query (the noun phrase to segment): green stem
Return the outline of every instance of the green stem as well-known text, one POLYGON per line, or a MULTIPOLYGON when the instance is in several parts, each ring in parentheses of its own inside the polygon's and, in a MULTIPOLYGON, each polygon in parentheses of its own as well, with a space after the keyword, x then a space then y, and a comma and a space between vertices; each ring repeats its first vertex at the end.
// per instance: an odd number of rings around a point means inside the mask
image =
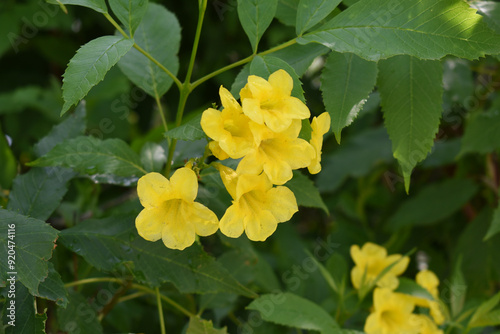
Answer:
POLYGON ((132 46, 144 55, 151 61, 155 64, 169 76, 171 77, 176 85, 179 89, 182 89, 182 84, 178 78, 164 66, 160 63, 154 58, 146 51, 136 44, 132 46))
MULTIPOLYGON (((189 317, 195 316, 195 314, 189 311, 168 297, 164 295, 160 294, 160 298, 172 306, 185 315, 189 317)), ((156 295, 156 291, 142 285, 137 284, 133 284, 132 287, 138 290, 144 291, 148 293, 156 295)))
POLYGON ((157 301, 159 317, 160 324, 161 330, 161 334, 166 334, 164 319, 163 314, 162 303, 161 299, 161 295, 159 291, 159 290, 158 286, 155 290, 156 292, 157 301))
MULTIPOLYGON (((175 128, 179 126, 182 120, 183 114, 187 100, 188 97, 190 92, 187 90, 183 88, 181 91, 179 103, 176 118, 175 128)), ((165 168, 165 173, 164 173, 167 178, 169 178, 173 159, 173 155, 175 151, 177 140, 178 139, 172 139, 171 144, 170 142, 169 150, 166 167, 165 168)))
POLYGON ((66 288, 74 286, 87 284, 105 282, 112 282, 123 283, 124 280, 116 278, 113 278, 106 277, 102 278, 91 278, 79 280, 64 284, 65 288, 66 288))
POLYGON ((103 13, 103 14, 110 23, 122 34, 125 38, 130 39, 130 37, 111 16, 107 13, 103 13))
POLYGON ((191 84, 191 91, 199 85, 208 80, 224 72, 234 68, 252 61, 255 56, 263 56, 277 51, 283 49, 296 43, 296 39, 294 39, 267 50, 259 53, 255 55, 254 54, 232 64, 228 65, 213 72, 197 80, 191 84))
POLYGON ((192 73, 194 66, 195 61, 198 47, 205 13, 207 4, 207 0, 202 0, 199 3, 199 13, 196 31, 191 55, 189 64, 188 69, 184 83, 185 86, 189 87, 192 73))
MULTIPOLYGON (((163 110, 162 104, 161 103, 160 98, 156 91, 155 92, 155 99, 158 109, 162 122, 165 131, 168 131, 168 127, 163 110)), ((170 145, 170 141, 168 137, 169 143, 170 145)))

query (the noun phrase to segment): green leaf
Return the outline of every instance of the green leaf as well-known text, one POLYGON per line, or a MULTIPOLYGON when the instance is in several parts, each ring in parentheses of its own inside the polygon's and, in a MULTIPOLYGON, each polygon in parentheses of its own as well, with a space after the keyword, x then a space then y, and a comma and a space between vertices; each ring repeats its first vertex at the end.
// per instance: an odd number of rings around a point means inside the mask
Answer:
POLYGON ((130 33, 133 36, 142 19, 146 12, 148 5, 148 0, 109 0, 110 6, 113 12, 120 21, 126 28, 130 33))
POLYGON ((302 84, 298 76, 290 65, 284 61, 278 58, 271 56, 256 56, 252 61, 250 67, 250 74, 259 76, 267 80, 270 75, 271 74, 280 69, 284 70, 292 77, 293 81, 293 87, 291 95, 298 98, 304 102, 305 100, 302 88, 302 84))
POLYGON ((206 138, 206 134, 202 130, 200 122, 201 121, 202 113, 199 114, 180 126, 165 132, 165 137, 172 138, 170 139, 175 139, 187 141, 193 141, 202 139, 206 138))
POLYGON ((228 271, 203 251, 197 243, 182 251, 168 249, 161 241, 155 242, 149 242, 138 236, 133 222, 135 217, 127 216, 114 216, 106 219, 90 219, 61 232, 61 242, 67 247, 83 257, 98 270, 112 271, 121 265, 127 264, 137 280, 152 286, 158 286, 165 282, 171 282, 178 288, 181 293, 209 293, 222 292, 234 293, 249 296, 254 296, 253 292, 244 287, 235 280, 228 271))
POLYGON ((500 302, 500 292, 481 304, 476 310, 469 321, 469 322, 468 326, 473 327, 480 327, 483 319, 487 316, 490 311, 496 307, 500 302))
POLYGON ((489 153, 500 147, 500 113, 496 110, 490 110, 487 112, 473 114, 466 125, 464 134, 462 138, 462 147, 459 156, 472 152, 477 153, 489 153))
POLYGON ((294 44, 285 48, 272 53, 273 57, 279 58, 283 60, 291 66, 295 70, 296 74, 300 77, 307 71, 315 59, 331 50, 319 44, 312 43, 306 45, 294 44))
POLYGON ((104 79, 107 72, 130 50, 134 43, 133 40, 115 36, 103 36, 89 42, 80 48, 75 55, 70 61, 64 75, 62 90, 63 90, 63 98, 65 102, 61 111, 61 115, 65 113, 71 106, 77 103, 88 94, 91 88, 104 79))
POLYGON ((15 300, 15 320, 14 322, 15 326, 8 326, 4 329, 6 334, 45 334, 45 323, 47 319, 47 315, 44 313, 39 315, 35 309, 35 302, 34 298, 30 293, 27 288, 18 281, 15 284, 15 299, 7 299, 3 309, 4 315, 2 319, 5 319, 1 326, 10 324, 8 323, 14 319, 7 317, 11 312, 7 309, 10 300, 15 300))
POLYGON ((325 106, 331 117, 332 129, 339 144, 341 140, 341 132, 343 128, 351 124, 358 114, 367 100, 368 96, 373 90, 376 83, 377 75, 377 65, 375 62, 367 61, 353 54, 348 53, 344 54, 332 52, 328 58, 321 76, 321 89, 325 106))
POLYGON ((477 9, 479 14, 480 14, 484 17, 484 21, 488 24, 488 26, 496 32, 500 34, 500 19, 499 21, 500 13, 500 3, 493 1, 470 1, 469 4, 471 7, 477 9))
POLYGON ((190 317, 189 325, 187 329, 186 334, 227 334, 227 331, 225 327, 222 329, 218 329, 214 328, 211 320, 206 320, 202 319, 199 317, 190 317))
POLYGON ((39 294, 36 296, 46 299, 50 300, 55 301, 57 305, 65 308, 68 303, 68 293, 63 283, 59 274, 55 269, 53 264, 49 261, 48 264, 49 272, 47 277, 44 281, 40 283, 38 290, 39 290, 39 294))
POLYGON ((439 61, 427 61, 408 56, 398 56, 379 62, 379 78, 378 82, 385 122, 387 130, 392 142, 392 150, 402 169, 406 191, 409 191, 411 173, 416 164, 424 159, 431 150, 438 129, 442 111, 441 105, 442 101, 442 67, 439 61))
POLYGON ((258 48, 258 44, 265 31, 271 23, 277 10, 278 0, 238 0, 237 10, 239 19, 244 30, 250 41, 252 47, 252 51, 256 53, 258 48))
POLYGON ((99 321, 95 310, 91 306, 87 299, 77 292, 72 289, 69 289, 69 302, 67 308, 57 307, 57 320, 62 331, 73 334, 73 333, 86 334, 96 334, 103 333, 102 327, 99 321))
POLYGON ((354 137, 350 138, 337 149, 330 154, 324 154, 322 164, 322 172, 318 175, 316 183, 320 192, 331 192, 336 191, 347 177, 360 177, 367 174, 377 165, 384 162, 388 163, 393 161, 391 149, 391 144, 385 128, 381 127, 376 129, 371 129, 358 134, 354 137))
POLYGON ((2 254, 8 254, 8 250, 15 250, 15 264, 9 264, 7 256, 0 257, 0 285, 5 286, 7 278, 11 275, 10 272, 17 272, 17 278, 22 284, 28 288, 31 294, 38 295, 39 293, 38 289, 40 282, 46 278, 48 274, 48 261, 52 256, 52 252, 58 232, 49 225, 42 221, 37 219, 28 217, 5 209, 0 209, 0 247, 2 250, 2 254))
POLYGON ((338 52, 352 52, 365 59, 374 61, 404 54, 424 59, 439 59, 447 55, 453 55, 461 58, 474 59, 482 57, 486 54, 500 54, 500 36, 491 31, 483 21, 481 16, 464 1, 455 0, 449 1, 422 0, 417 3, 409 1, 395 2, 391 0, 362 0, 351 6, 318 30, 305 35, 297 40, 301 43, 318 42, 338 52))
POLYGON ((95 174, 109 174, 126 177, 136 177, 141 176, 147 173, 140 164, 140 160, 137 154, 131 150, 126 143, 119 139, 113 139, 101 140, 94 137, 82 136, 65 141, 57 145, 48 153, 42 157, 30 163, 29 166, 59 166, 71 168, 80 173, 92 175, 95 174))
POLYGON ((421 165, 422 168, 430 169, 456 163, 456 157, 458 156, 460 149, 460 138, 446 138, 446 139, 435 142, 431 152, 423 162, 421 165))
POLYGON ((52 4, 67 5, 77 5, 93 9, 94 10, 101 13, 107 13, 108 11, 107 7, 104 0, 46 0, 47 2, 52 4))
POLYGON ((165 164, 167 160, 166 153, 164 149, 161 145, 154 143, 148 142, 144 144, 141 150, 140 157, 141 163, 144 168, 147 172, 160 172, 165 164))
POLYGON ((300 0, 279 0, 275 16, 280 21, 284 24, 288 26, 294 27, 296 23, 297 12, 299 3, 300 0))
POLYGON ((336 292, 341 295, 343 294, 343 291, 348 280, 349 274, 348 266, 346 261, 344 257, 336 252, 331 254, 326 263, 326 268, 333 282, 335 287, 337 288, 336 292))
POLYGON ((394 291, 408 295, 433 301, 434 299, 432 295, 424 288, 418 284, 413 280, 406 278, 403 277, 399 278, 399 283, 398 288, 394 291))
POLYGON ((232 85, 230 90, 231 94, 236 98, 234 99, 239 99, 240 90, 246 85, 248 77, 250 74, 250 67, 251 63, 247 63, 240 71, 236 77, 232 85))
POLYGON ((306 31, 313 27, 330 14, 339 4, 342 0, 300 0, 298 6, 296 22, 296 31, 297 35, 301 35, 306 31))
POLYGON ((298 328, 308 330, 315 330, 325 334, 341 333, 339 327, 335 320, 322 308, 318 305, 304 298, 291 293, 280 293, 278 294, 270 294, 262 295, 250 303, 246 308, 249 309, 259 311, 264 320, 285 326, 298 328))
MULTIPOLYGON (((500 309, 498 309, 483 315, 479 318, 474 321, 474 324, 471 324, 471 327, 480 327, 495 326, 500 325, 500 309)), ((493 332, 497 334, 499 333, 497 332, 493 332)))
POLYGON ((500 206, 498 206, 495 210, 493 214, 493 217, 487 233, 486 234, 483 240, 484 241, 485 241, 496 235, 496 234, 500 232, 500 206))
POLYGON ((68 188, 68 181, 76 175, 70 170, 58 168, 33 168, 25 174, 17 176, 14 180, 12 190, 9 195, 9 201, 7 209, 21 214, 39 219, 44 221, 48 219, 53 212, 59 205, 68 188))
POLYGON ((15 158, 12 152, 5 136, 2 131, 0 125, 0 161, 3 161, 0 165, 0 188, 10 189, 13 180, 17 173, 17 163, 15 158))
POLYGON ((325 211, 326 214, 330 214, 329 213, 328 209, 320 195, 319 191, 312 180, 311 180, 305 175, 298 171, 294 171, 292 179, 286 183, 286 187, 288 187, 295 195, 298 205, 309 207, 319 208, 325 211))
MULTIPOLYGON (((135 42, 174 75, 177 74, 179 67, 179 60, 177 54, 179 50, 181 37, 181 29, 178 21, 175 15, 159 4, 150 3, 144 16, 134 36, 135 42)), ((160 68, 140 52, 134 48, 118 62, 118 66, 127 77, 136 85, 142 89, 151 96, 155 97, 159 97, 166 93, 173 83, 173 79, 160 68)))
POLYGON ((474 196, 478 189, 477 185, 473 181, 466 179, 448 179, 441 182, 431 184, 423 188, 414 196, 405 201, 396 211, 387 223, 387 226, 393 230, 408 226, 419 226, 435 224, 448 217, 458 210, 468 201, 474 196))

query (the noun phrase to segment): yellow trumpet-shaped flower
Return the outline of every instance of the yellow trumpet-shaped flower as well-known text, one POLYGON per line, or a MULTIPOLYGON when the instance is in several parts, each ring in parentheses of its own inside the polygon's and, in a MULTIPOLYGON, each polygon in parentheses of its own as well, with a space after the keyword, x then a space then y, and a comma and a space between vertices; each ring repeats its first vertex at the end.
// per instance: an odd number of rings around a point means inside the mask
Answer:
POLYGON ((429 308, 430 314, 434 320, 435 323, 439 325, 444 323, 445 319, 443 313, 439 300, 439 290, 438 292, 439 281, 438 277, 430 270, 423 270, 416 274, 416 282, 425 289, 433 296, 434 300, 430 300, 425 298, 417 297, 413 297, 416 305, 423 307, 429 308))
MULTIPOLYGON (((243 157, 253 147, 253 137, 249 127, 250 119, 243 114, 241 107, 228 90, 221 86, 219 92, 224 109, 221 111, 211 108, 204 111, 201 120, 201 126, 204 132, 218 144, 221 150, 227 154, 230 158, 237 159, 243 157)), ((215 156, 224 156, 220 151, 213 152, 215 156)))
POLYGON ((411 298, 404 294, 394 292, 386 288, 375 288, 373 295, 373 311, 368 317, 365 323, 364 330, 367 334, 418 334, 419 327, 415 326, 416 322, 412 313, 415 306, 411 298))
POLYGON ((331 123, 331 118, 328 112, 325 112, 318 116, 319 117, 314 117, 311 123, 312 130, 310 143, 314 149, 316 153, 314 158, 312 159, 311 163, 308 167, 309 172, 312 174, 318 174, 321 170, 321 164, 320 166, 323 141, 323 135, 329 131, 331 123))
POLYGON ((351 279, 354 286, 357 289, 364 285, 371 284, 384 269, 394 263, 397 263, 383 276, 376 283, 377 286, 391 289, 395 289, 399 284, 397 277, 405 271, 409 263, 409 258, 398 254, 387 256, 387 252, 386 249, 373 243, 368 242, 360 249, 358 245, 353 245, 350 250, 351 256, 356 265, 351 272, 351 279))
POLYGON ((276 229, 278 223, 288 221, 298 209, 295 197, 292 191, 286 187, 282 186, 274 187, 265 174, 257 175, 238 175, 235 171, 230 168, 217 163, 215 166, 219 171, 226 188, 233 199, 233 203, 226 211, 220 222, 220 229, 222 233, 229 237, 236 238, 240 236, 244 231, 250 240, 257 241, 265 241, 276 229))
POLYGON ((439 329, 435 323, 427 316, 422 314, 417 314, 419 315, 412 315, 411 319, 411 323, 412 323, 414 327, 418 328, 418 333, 421 334, 443 334, 443 331, 439 329))
POLYGON ((294 120, 288 129, 279 133, 274 132, 265 126, 254 123, 250 123, 250 128, 254 136, 255 145, 245 157, 240 162, 237 169, 238 174, 249 174, 258 175, 263 171, 268 176, 271 183, 278 185, 282 185, 291 179, 293 176, 292 170, 309 166, 315 155, 314 148, 305 140, 297 138, 301 128, 301 120, 294 120))
POLYGON ((283 70, 278 70, 270 75, 267 81, 260 77, 253 75, 249 76, 246 86, 240 92, 243 112, 252 120, 259 124, 266 124, 273 132, 281 132, 287 129, 294 119, 304 119, 310 117, 310 112, 306 105, 299 99, 291 96, 291 92, 293 87, 293 80, 289 74, 283 70))
POLYGON ((144 208, 136 218, 136 227, 140 236, 149 241, 156 241, 161 238, 163 242, 168 248, 181 250, 193 244, 196 235, 207 236, 216 232, 219 224, 216 215, 206 207, 194 201, 198 191, 198 183, 196 173, 187 167, 177 169, 169 180, 159 173, 148 173, 139 179, 137 188, 139 199, 144 208))

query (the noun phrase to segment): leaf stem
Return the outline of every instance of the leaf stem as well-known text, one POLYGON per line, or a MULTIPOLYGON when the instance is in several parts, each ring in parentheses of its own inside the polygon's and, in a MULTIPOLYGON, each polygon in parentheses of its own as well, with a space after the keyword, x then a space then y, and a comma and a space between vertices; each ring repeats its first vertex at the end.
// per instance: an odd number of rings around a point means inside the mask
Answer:
POLYGON ((163 314, 162 303, 161 299, 161 295, 157 286, 155 290, 156 292, 157 302, 158 308, 159 318, 161 330, 161 334, 166 334, 165 325, 163 314))
POLYGON ((109 14, 110 13, 103 13, 103 14, 110 23, 126 38, 129 39, 131 38, 120 26, 109 14))
POLYGON ((182 89, 182 84, 178 78, 164 66, 160 63, 154 58, 146 51, 144 50, 138 45, 134 43, 133 47, 143 54, 144 55, 151 61, 155 64, 169 76, 171 77, 176 85, 179 89, 182 89))
MULTIPOLYGON (((155 99, 158 109, 162 122, 163 126, 165 131, 168 131, 168 126, 165 117, 162 105, 158 94, 155 89, 155 99)), ((167 138, 169 144, 170 144, 170 140, 171 139, 167 138)))

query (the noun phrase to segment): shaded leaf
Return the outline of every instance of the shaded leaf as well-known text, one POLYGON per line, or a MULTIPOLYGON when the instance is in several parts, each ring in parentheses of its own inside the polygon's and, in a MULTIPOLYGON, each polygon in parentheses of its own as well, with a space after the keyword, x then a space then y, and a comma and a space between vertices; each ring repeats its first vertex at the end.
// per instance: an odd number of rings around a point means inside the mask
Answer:
POLYGON ((461 58, 474 59, 489 54, 500 54, 500 35, 495 34, 482 20, 481 16, 464 1, 444 1, 422 0, 417 3, 409 1, 405 1, 396 3, 392 0, 362 0, 350 6, 318 30, 307 34, 297 40, 301 43, 318 42, 338 52, 352 52, 365 59, 375 61, 397 55, 405 54, 423 59, 439 59, 447 55, 453 55, 461 58))
POLYGON ((462 145, 460 153, 460 156, 472 152, 485 154, 494 150, 500 148, 500 110, 492 110, 478 114, 477 113, 472 116, 466 125, 464 134, 462 138, 462 145))
POLYGON ((214 328, 211 320, 205 320, 198 317, 191 317, 189 323, 189 325, 187 329, 186 334, 227 334, 227 331, 225 327, 222 329, 218 329, 214 328))
POLYGON ((181 293, 213 293, 222 291, 249 296, 253 296, 252 292, 241 285, 219 264, 211 257, 204 252, 200 246, 196 244, 182 251, 168 249, 161 241, 155 242, 149 242, 138 236, 131 216, 116 216, 108 218, 87 220, 74 227, 61 232, 61 242, 70 249, 85 258, 88 262, 99 270, 112 271, 124 263, 133 264, 132 272, 137 280, 152 286, 158 286, 165 282, 171 282, 178 288, 181 293))
POLYGON ((101 13, 107 13, 107 7, 104 0, 46 0, 47 2, 52 4, 73 5, 77 5, 93 9, 94 10, 101 13))
POLYGON ((332 129, 339 144, 341 140, 341 133, 342 129, 352 123, 367 100, 369 94, 373 91, 377 77, 377 64, 374 62, 367 61, 353 54, 332 52, 328 58, 321 76, 321 89, 325 106, 331 117, 332 129))
POLYGON ((288 26, 294 27, 296 23, 296 18, 297 14, 298 6, 300 0, 279 0, 278 3, 276 12, 275 17, 284 24, 288 26))
POLYGON ((295 195, 297 202, 297 204, 302 206, 318 208, 323 209, 325 213, 329 213, 328 209, 320 195, 319 191, 312 180, 311 180, 305 175, 298 171, 294 171, 292 179, 286 183, 286 187, 288 187, 295 195))
POLYGON ((202 115, 202 113, 199 114, 180 126, 165 132, 165 137, 172 138, 170 139, 175 139, 187 141, 193 141, 202 139, 207 137, 203 131, 200 123, 202 115))
MULTIPOLYGON (((488 315, 492 309, 496 307, 500 302, 500 292, 481 304, 476 310, 469 321, 469 326, 472 327, 477 327, 481 326, 484 321, 483 319, 488 316, 488 315)), ((500 322, 500 320, 497 319, 497 322, 500 322)))
POLYGON ((495 209, 491 223, 487 232, 483 240, 485 241, 496 235, 496 234, 500 232, 500 206, 495 209))
POLYGON ((10 249, 15 249, 15 264, 9 264, 7 256, 2 256, 0 259, 1 278, 0 285, 5 286, 7 278, 11 275, 10 272, 17 272, 17 278, 22 284, 28 288, 30 293, 37 296, 39 293, 38 289, 40 282, 46 278, 48 274, 48 261, 52 256, 52 251, 59 232, 43 221, 37 219, 28 217, 5 209, 0 209, 0 247, 2 250, 2 254, 7 254, 10 249), (9 237, 9 230, 14 230, 15 232, 9 237))
POLYGON ((319 44, 312 43, 306 45, 294 44, 283 49, 272 53, 272 56, 279 58, 283 60, 287 63, 295 70, 296 74, 300 77, 306 72, 316 58, 330 51, 330 49, 324 46, 319 44))
POLYGON ((296 31, 297 35, 300 35, 306 31, 313 27, 326 17, 337 7, 341 0, 300 0, 298 6, 296 22, 296 31))
POLYGON ((499 21, 500 13, 500 3, 493 1, 470 1, 469 3, 471 7, 477 9, 479 14, 480 14, 484 17, 484 21, 488 24, 489 27, 498 33, 500 33, 500 19, 499 21))
POLYGON ((137 154, 131 150, 126 143, 119 139, 113 139, 101 140, 94 137, 81 136, 76 138, 65 141, 57 145, 48 153, 42 157, 30 163, 29 166, 59 166, 71 168, 78 172, 85 174, 110 174, 124 177, 137 176, 141 176, 146 173, 140 164, 140 160, 137 154))
POLYGON ((427 61, 408 56, 398 56, 379 62, 379 77, 378 82, 386 128, 392 143, 392 150, 402 169, 406 191, 409 191, 411 173, 416 164, 424 159, 431 150, 438 129, 442 111, 441 105, 442 101, 442 67, 439 61, 427 61))
POLYGON ((17 162, 12 152, 5 136, 2 131, 0 126, 0 161, 3 161, 0 165, 0 188, 9 189, 11 187, 13 180, 17 173, 17 162))
POLYGON ((67 308, 57 307, 57 320, 61 329, 62 330, 70 334, 74 333, 85 334, 96 334, 103 333, 102 327, 98 319, 95 311, 84 296, 70 288, 69 293, 69 302, 67 308))
POLYGON ((167 160, 166 153, 164 149, 161 145, 154 143, 148 142, 143 145, 141 150, 140 157, 141 163, 144 168, 147 172, 160 172, 165 164, 167 160))
POLYGON ((429 185, 421 189, 416 195, 405 201, 388 221, 387 226, 393 230, 408 226, 418 226, 434 224, 446 218, 458 210, 468 201, 474 196, 478 189, 477 185, 469 179, 448 179, 447 180, 429 185))
MULTIPOLYGON (((15 326, 8 326, 4 329, 6 334, 45 334, 45 323, 47 319, 46 313, 38 314, 34 307, 35 303, 34 298, 30 293, 27 288, 18 281, 15 284, 15 307, 15 326)), ((2 319, 5 319, 4 325, 8 325, 12 318, 6 316, 11 313, 7 309, 8 305, 6 302, 3 309, 4 315, 2 319)), ((6 300, 10 302, 9 299, 6 300)))
POLYGON ((40 293, 36 296, 46 299, 50 300, 55 301, 57 305, 65 308, 68 303, 68 293, 63 283, 59 274, 55 269, 53 264, 50 262, 48 262, 48 266, 49 270, 47 278, 42 282, 40 284, 38 289, 40 293))
MULTIPOLYGON (((147 10, 141 22, 134 35, 135 42, 174 75, 178 73, 179 63, 177 54, 179 50, 181 37, 180 25, 175 15, 169 11, 164 6, 150 2, 147 10)), ((118 66, 127 77, 136 85, 142 89, 148 94, 154 97, 160 97, 167 92, 174 80, 159 67, 136 49, 132 49, 118 62, 118 66)))
POLYGON ((130 33, 132 36, 139 25, 142 19, 146 12, 148 4, 148 0, 109 0, 110 6, 113 12, 130 33))
POLYGON ((336 322, 323 308, 309 300, 291 293, 280 293, 278 294, 270 294, 262 295, 250 303, 247 307, 247 309, 255 310, 259 312, 264 320, 286 326, 309 330, 315 330, 325 334, 340 333, 340 328, 336 322))
POLYGON ((273 19, 277 9, 278 0, 238 0, 237 12, 241 24, 250 41, 252 47, 252 51, 257 52, 258 44, 262 36, 271 23, 273 19))
POLYGON ((441 140, 435 142, 431 152, 426 158, 421 165, 422 168, 434 168, 442 166, 449 165, 455 163, 460 150, 460 138, 452 138, 450 139, 441 140))
POLYGON ((89 42, 80 48, 75 55, 70 61, 64 74, 63 85, 63 98, 65 102, 62 109, 61 114, 64 114, 70 107, 78 102, 87 95, 91 88, 104 79, 107 72, 130 50, 135 41, 117 36, 103 36, 89 42))
POLYGON ((396 290, 394 291, 401 293, 412 296, 429 300, 434 300, 433 296, 424 288, 418 284, 413 280, 404 277, 400 277, 402 278, 399 278, 399 284, 396 290))

